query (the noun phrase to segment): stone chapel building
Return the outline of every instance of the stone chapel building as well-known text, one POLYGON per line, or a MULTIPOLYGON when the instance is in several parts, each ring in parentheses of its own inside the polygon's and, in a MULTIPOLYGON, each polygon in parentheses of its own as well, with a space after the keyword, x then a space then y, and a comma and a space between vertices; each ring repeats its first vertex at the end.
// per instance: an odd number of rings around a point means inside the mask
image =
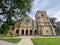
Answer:
POLYGON ((44 35, 49 35, 47 36, 52 35, 56 35, 53 27, 52 24, 51 24, 46 12, 47 11, 37 11, 36 16, 35 14, 35 19, 34 21, 31 17, 27 16, 27 17, 23 19, 21 23, 20 22, 16 22, 15 27, 15 31, 17 31, 18 29, 19 33, 17 34, 22 35, 39 35, 43 36, 44 35), (19 27, 17 26, 20 25, 19 27))

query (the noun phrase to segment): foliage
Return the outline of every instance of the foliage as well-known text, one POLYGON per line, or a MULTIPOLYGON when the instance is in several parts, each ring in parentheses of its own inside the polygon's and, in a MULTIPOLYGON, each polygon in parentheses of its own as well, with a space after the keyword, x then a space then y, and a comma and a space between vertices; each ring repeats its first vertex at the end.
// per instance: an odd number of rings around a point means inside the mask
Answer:
POLYGON ((2 22, 1 18, 0 21, 1 22, 2 22))
MULTIPOLYGON (((16 19, 20 18, 20 19, 25 17, 23 16, 26 16, 28 12, 32 11, 31 10, 32 2, 34 0, 0 0, 0 9, 2 9, 2 13, 0 13, 0 15, 1 15, 5 18, 2 20, 6 19, 7 20, 3 23, 2 21, 3 25, 1 26, 0 33, 4 33, 4 34, 8 32, 9 28, 9 26, 14 26, 15 22, 14 22, 13 18, 16 19)), ((0 21, 1 23, 1 19, 0 21)), ((21 22, 21 21, 20 20, 20 22, 21 22)))
POLYGON ((20 7, 21 12, 19 13, 23 14, 27 14, 25 13, 30 12, 32 4, 32 1, 34 0, 13 0, 13 1, 18 7, 19 9, 20 7))
POLYGON ((7 34, 8 30, 9 32, 10 27, 5 23, 1 26, 0 31, 0 33, 3 34, 7 34))
POLYGON ((55 30, 57 35, 60 35, 60 22, 56 22, 56 30, 55 30))
POLYGON ((25 16, 25 14, 26 16, 28 12, 30 12, 32 4, 32 0, 1 0, 0 3, 1 8, 0 6, 1 10, 2 8, 2 13, 1 12, 0 14, 3 14, 2 15, 5 19, 6 17, 7 25, 10 21, 11 23, 12 17, 18 19, 16 18, 21 18, 25 16), (8 23, 8 21, 9 21, 9 22, 8 23))
POLYGON ((8 25, 14 26, 15 22, 15 21, 11 19, 11 20, 6 21, 5 23, 8 25))
POLYGON ((55 17, 50 17, 52 18, 49 18, 51 23, 55 29, 56 25, 56 18, 55 17))
POLYGON ((57 19, 55 17, 51 17, 50 20, 51 23, 55 29, 56 34, 59 35, 60 35, 60 22, 55 20, 57 19))

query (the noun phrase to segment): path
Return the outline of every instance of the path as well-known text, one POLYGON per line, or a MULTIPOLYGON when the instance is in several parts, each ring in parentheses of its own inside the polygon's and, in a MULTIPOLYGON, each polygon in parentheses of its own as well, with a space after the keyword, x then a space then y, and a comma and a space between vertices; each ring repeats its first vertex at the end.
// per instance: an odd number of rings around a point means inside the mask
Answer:
MULTIPOLYGON (((21 38, 22 39, 19 43, 15 44, 17 43, 11 43, 4 41, 0 40, 0 45, 33 45, 32 40, 31 42, 31 38, 60 38, 60 36, 52 36, 48 37, 36 36, 20 36, 18 37, 12 37, 15 38, 21 38)), ((9 39, 10 37, 6 38, 3 39, 9 39)))
POLYGON ((33 44, 30 38, 22 38, 22 40, 16 45, 33 45, 33 44))
POLYGON ((18 45, 14 43, 11 43, 4 41, 0 40, 0 45, 18 45))

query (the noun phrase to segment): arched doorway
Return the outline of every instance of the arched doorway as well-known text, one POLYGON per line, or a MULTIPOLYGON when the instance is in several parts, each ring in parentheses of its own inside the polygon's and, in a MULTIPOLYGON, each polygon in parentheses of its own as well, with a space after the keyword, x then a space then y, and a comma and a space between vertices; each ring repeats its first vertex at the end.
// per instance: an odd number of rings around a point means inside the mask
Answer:
POLYGON ((18 37, 19 34, 19 30, 17 28, 16 33, 18 37))
POLYGON ((30 35, 32 35, 32 30, 30 30, 30 35))
POLYGON ((35 30, 35 35, 37 35, 37 30, 35 30))
POLYGON ((24 30, 23 29, 21 33, 22 33, 23 36, 24 34, 24 30))
POLYGON ((26 30, 26 35, 28 35, 28 30, 26 30))

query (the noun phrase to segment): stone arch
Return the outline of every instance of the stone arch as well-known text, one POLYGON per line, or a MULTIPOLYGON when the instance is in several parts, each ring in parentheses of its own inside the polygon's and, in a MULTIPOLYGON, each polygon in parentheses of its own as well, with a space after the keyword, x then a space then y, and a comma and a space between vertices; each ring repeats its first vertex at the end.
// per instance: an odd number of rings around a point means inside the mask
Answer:
POLYGON ((32 35, 32 30, 30 30, 30 35, 32 35))
POLYGON ((34 34, 37 35, 37 30, 36 31, 35 29, 34 34))
POLYGON ((23 36, 24 34, 24 30, 23 28, 21 32, 22 34, 23 36))
POLYGON ((19 34, 19 29, 17 29, 16 31, 17 37, 19 34))
POLYGON ((26 30, 26 35, 28 35, 28 30, 26 30))

